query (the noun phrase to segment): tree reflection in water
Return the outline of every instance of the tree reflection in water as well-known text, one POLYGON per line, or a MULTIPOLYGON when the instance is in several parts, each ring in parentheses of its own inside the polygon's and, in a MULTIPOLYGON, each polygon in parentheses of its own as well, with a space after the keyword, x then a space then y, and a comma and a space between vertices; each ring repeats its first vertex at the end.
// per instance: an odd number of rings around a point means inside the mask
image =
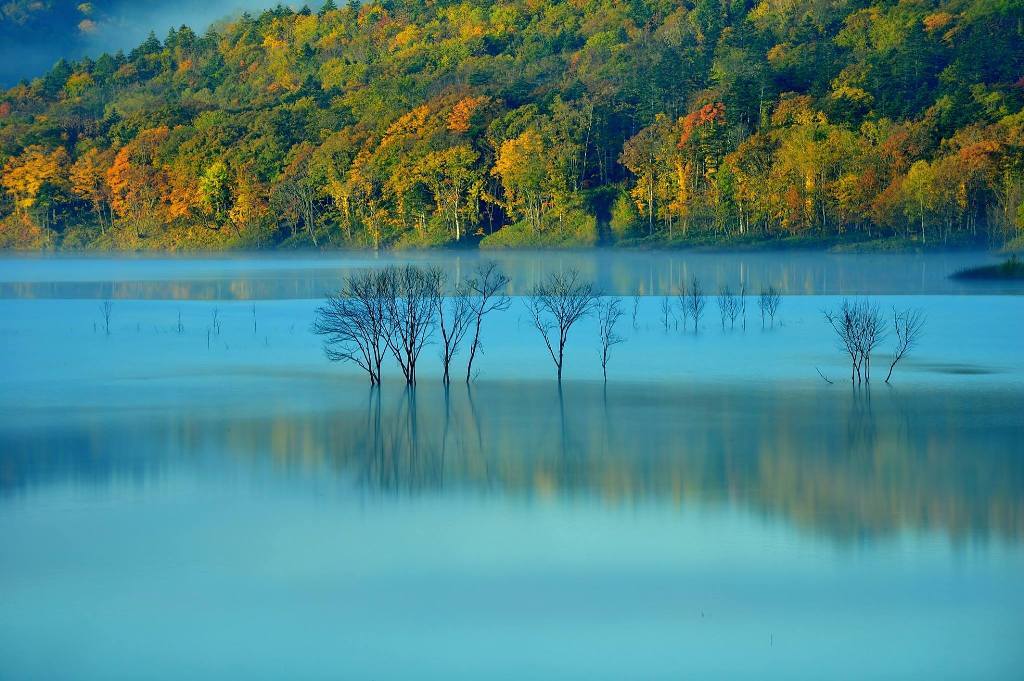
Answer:
POLYGON ((803 386, 761 388, 744 385, 687 388, 641 385, 566 384, 484 382, 468 387, 406 389, 393 384, 370 390, 353 380, 340 397, 325 396, 323 407, 282 409, 278 404, 227 404, 215 411, 188 405, 158 413, 85 412, 26 420, 13 412, 0 419, 0 499, 64 481, 97 486, 126 478, 145 482, 172 470, 198 465, 270 467, 274 478, 291 485, 309 479, 354 483, 361 493, 385 496, 472 491, 523 498, 596 499, 608 504, 725 505, 778 516, 808 531, 845 541, 882 536, 905 529, 938 530, 955 539, 998 537, 1019 540, 1024 519, 1024 461, 1017 454, 1024 397, 1013 391, 929 392, 891 389, 839 391, 803 386))

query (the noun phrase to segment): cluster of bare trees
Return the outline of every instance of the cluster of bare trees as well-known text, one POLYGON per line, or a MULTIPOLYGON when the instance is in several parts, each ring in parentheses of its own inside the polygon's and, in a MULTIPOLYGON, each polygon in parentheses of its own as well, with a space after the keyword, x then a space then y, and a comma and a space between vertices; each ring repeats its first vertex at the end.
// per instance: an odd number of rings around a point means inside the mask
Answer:
MULTIPOLYGON (((849 356, 851 363, 851 382, 858 384, 870 382, 872 354, 886 337, 887 323, 877 304, 867 300, 855 301, 844 299, 838 310, 824 310, 824 316, 837 335, 841 349, 849 356)), ((885 382, 889 383, 895 367, 914 346, 918 340, 923 329, 925 319, 921 310, 911 309, 899 311, 893 308, 893 325, 897 340, 885 382)))
POLYGON ((746 290, 744 282, 741 286, 738 294, 734 294, 728 285, 721 287, 717 300, 720 316, 722 331, 726 329, 727 321, 730 329, 734 329, 736 324, 737 319, 741 318, 742 328, 746 330, 746 290))
MULTIPOLYGON (((676 304, 674 310, 669 296, 662 297, 660 305, 660 317, 663 328, 667 333, 674 323, 677 330, 681 324, 684 330, 692 319, 693 331, 697 334, 707 303, 707 296, 700 280, 695 275, 689 283, 683 282, 676 293, 676 304)), ((742 329, 746 331, 748 292, 744 281, 736 293, 727 285, 719 289, 717 300, 722 330, 734 330, 738 322, 742 329)), ((760 290, 759 305, 763 329, 769 321, 772 327, 782 300, 781 294, 772 286, 760 290)), ((634 295, 633 326, 637 328, 636 318, 640 295, 634 295)))
POLYGON ((491 312, 508 308, 510 300, 504 291, 508 281, 492 262, 478 268, 473 276, 449 289, 447 275, 437 267, 395 266, 350 274, 338 293, 328 295, 324 304, 317 309, 313 327, 313 332, 324 337, 324 352, 330 360, 352 362, 367 372, 371 385, 380 385, 384 360, 389 353, 399 366, 408 385, 416 385, 418 357, 439 330, 444 384, 450 383, 451 365, 466 338, 472 333, 466 377, 467 382, 471 379, 473 360, 482 347, 481 333, 484 317, 491 312))
POLYGON ((762 328, 765 328, 766 316, 769 321, 772 328, 774 327, 774 320, 782 301, 781 293, 773 286, 769 286, 766 288, 762 288, 758 300, 762 324, 762 328))
MULTIPOLYGON (((448 277, 439 267, 395 266, 349 274, 338 294, 328 295, 324 304, 317 309, 312 331, 324 337, 324 350, 329 360, 353 362, 368 374, 371 385, 380 385, 383 360, 391 354, 409 386, 416 383, 418 359, 426 345, 438 335, 444 385, 449 385, 454 359, 469 338, 466 382, 473 379, 473 362, 483 347, 481 333, 484 319, 490 312, 507 310, 512 302, 506 292, 509 279, 491 262, 478 267, 472 276, 449 287, 448 277)), ((596 313, 600 361, 605 382, 613 347, 625 340, 616 329, 624 314, 620 297, 601 297, 592 283, 582 278, 577 270, 551 273, 523 299, 530 321, 540 335, 553 362, 559 386, 562 380, 569 334, 579 321, 596 313)), ((875 302, 844 300, 838 309, 823 312, 851 362, 851 382, 870 383, 872 355, 886 337, 889 325, 875 302)), ((925 321, 921 310, 893 310, 892 326, 896 342, 885 382, 889 382, 895 367, 917 343, 925 321)), ((745 284, 735 293, 727 286, 720 288, 717 299, 722 329, 734 329, 738 321, 746 329, 747 295, 745 284)), ((690 319, 696 333, 707 302, 702 284, 695 276, 676 296, 684 329, 690 319)), ((772 286, 762 289, 758 301, 763 325, 773 325, 781 302, 781 294, 772 286)), ((661 300, 661 320, 666 330, 674 318, 670 298, 661 300)), ((633 297, 632 318, 635 329, 640 303, 639 295, 633 297)), ((104 311, 109 328, 109 306, 104 311)), ((219 330, 216 309, 213 324, 219 330)))

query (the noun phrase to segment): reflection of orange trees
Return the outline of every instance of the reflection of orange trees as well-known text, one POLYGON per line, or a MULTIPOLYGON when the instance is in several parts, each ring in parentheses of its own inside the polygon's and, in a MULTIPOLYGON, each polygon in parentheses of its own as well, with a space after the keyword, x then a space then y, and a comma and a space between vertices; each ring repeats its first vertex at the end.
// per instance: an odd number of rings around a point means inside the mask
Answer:
POLYGON ((140 451, 155 447, 153 469, 176 464, 182 451, 270 462, 291 473, 351 480, 367 491, 385 494, 431 494, 446 490, 472 490, 535 497, 598 499, 612 505, 648 503, 733 505, 780 517, 804 529, 844 541, 895 534, 903 530, 935 530, 957 540, 992 537, 1019 538, 1024 528, 1024 465, 1012 456, 1016 435, 1005 416, 1024 407, 1019 396, 973 410, 962 405, 989 401, 984 395, 905 395, 879 391, 870 406, 863 397, 823 398, 817 393, 751 393, 723 389, 681 390, 617 387, 605 401, 599 385, 569 385, 560 405, 557 390, 543 384, 509 385, 484 383, 471 389, 406 391, 393 384, 377 391, 353 390, 335 410, 316 412, 272 409, 273 416, 225 418, 205 412, 179 414, 162 421, 70 429, 72 433, 5 442, 3 489, 43 483, 50 475, 105 477, 140 465, 140 451))

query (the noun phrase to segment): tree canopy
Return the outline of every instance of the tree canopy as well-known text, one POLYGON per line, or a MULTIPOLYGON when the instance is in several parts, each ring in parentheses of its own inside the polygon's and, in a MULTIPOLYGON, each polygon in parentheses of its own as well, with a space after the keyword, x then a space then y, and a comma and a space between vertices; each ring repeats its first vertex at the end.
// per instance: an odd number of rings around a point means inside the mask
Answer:
POLYGON ((574 0, 559 3, 533 0, 386 0, 295 10, 282 7, 222 22, 199 36, 185 25, 128 52, 57 64, 43 76, 0 93, 0 247, 128 248, 379 247, 478 243, 482 245, 644 243, 813 236, 898 237, 926 243, 1007 243, 1024 235, 1024 6, 1019 0, 790 1, 768 0, 574 0))

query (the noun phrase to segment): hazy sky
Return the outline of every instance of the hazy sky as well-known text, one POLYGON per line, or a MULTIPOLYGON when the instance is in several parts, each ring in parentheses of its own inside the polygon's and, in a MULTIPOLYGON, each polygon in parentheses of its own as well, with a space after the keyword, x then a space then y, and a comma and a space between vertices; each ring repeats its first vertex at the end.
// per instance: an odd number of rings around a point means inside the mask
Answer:
MULTIPOLYGON (((162 40, 170 27, 186 24, 200 32, 215 20, 247 10, 258 10, 278 4, 278 0, 95 0, 87 3, 80 0, 9 0, 0 3, 0 85, 8 86, 23 78, 30 78, 42 74, 60 58, 79 58, 86 55, 95 56, 105 51, 128 50, 140 43, 152 29, 162 40)), ((319 0, 309 0, 308 5, 315 10, 322 4, 319 0)), ((279 4, 299 6, 304 3, 289 1, 279 4)))

